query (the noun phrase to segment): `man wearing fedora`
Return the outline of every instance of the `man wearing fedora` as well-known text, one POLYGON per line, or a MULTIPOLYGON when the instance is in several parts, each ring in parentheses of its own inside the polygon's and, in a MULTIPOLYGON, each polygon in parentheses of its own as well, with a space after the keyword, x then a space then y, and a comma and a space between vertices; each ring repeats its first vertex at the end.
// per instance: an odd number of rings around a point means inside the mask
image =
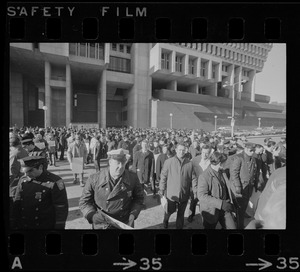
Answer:
POLYGON ((89 177, 84 188, 79 203, 80 209, 83 215, 93 227, 95 229, 108 229, 115 228, 107 218, 106 215, 107 215, 132 227, 134 226, 134 221, 138 216, 143 206, 143 202, 144 200, 142 187, 136 174, 130 171, 125 169, 126 163, 129 161, 129 151, 122 149, 112 150, 107 153, 109 161, 109 167, 102 169, 89 177))

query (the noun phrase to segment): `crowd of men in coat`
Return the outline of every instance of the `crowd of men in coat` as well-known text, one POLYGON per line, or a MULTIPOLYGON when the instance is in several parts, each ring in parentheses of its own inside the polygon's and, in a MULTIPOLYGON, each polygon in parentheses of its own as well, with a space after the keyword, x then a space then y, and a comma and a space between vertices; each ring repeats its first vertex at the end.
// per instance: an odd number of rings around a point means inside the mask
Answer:
POLYGON ((113 228, 105 215, 108 215, 130 226, 134 227, 134 221, 144 207, 145 189, 166 198, 167 203, 164 208, 163 228, 168 228, 170 215, 177 211, 176 228, 181 230, 184 225, 184 214, 189 201, 189 213, 188 222, 192 222, 199 204, 204 229, 215 229, 218 223, 225 229, 245 229, 244 220, 247 216, 246 211, 252 193, 258 191, 263 192, 268 180, 277 169, 285 169, 286 161, 286 140, 284 136, 277 144, 270 138, 266 138, 263 145, 251 143, 244 137, 227 139, 220 134, 216 135, 199 130, 113 128, 102 129, 44 128, 12 127, 9 132, 10 150, 10 166, 9 177, 11 224, 13 228, 43 229, 64 228, 68 213, 68 200, 63 180, 46 169, 48 165, 57 166, 57 160, 65 160, 65 151, 70 165, 74 157, 83 157, 83 164, 93 163, 96 171, 85 182, 82 174, 74 174, 74 183, 84 187, 79 206, 85 218, 97 229, 113 228), (100 159, 108 159, 109 164, 107 168, 100 168, 100 159), (37 148, 37 143, 44 143, 44 149, 37 148), (56 143, 50 148, 47 143, 51 141, 56 143))

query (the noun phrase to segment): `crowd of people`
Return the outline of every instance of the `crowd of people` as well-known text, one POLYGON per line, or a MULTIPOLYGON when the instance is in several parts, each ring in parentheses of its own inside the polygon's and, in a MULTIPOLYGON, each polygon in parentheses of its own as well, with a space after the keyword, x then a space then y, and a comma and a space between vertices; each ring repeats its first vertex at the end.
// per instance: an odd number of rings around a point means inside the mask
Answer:
POLYGON ((94 163, 95 173, 84 182, 83 174, 74 173, 74 183, 84 187, 79 206, 86 219, 96 228, 110 228, 106 214, 132 226, 143 206, 145 196, 143 192, 145 188, 151 190, 154 195, 158 194, 167 200, 163 222, 164 228, 168 228, 168 221, 172 213, 177 212, 176 228, 183 229, 184 215, 188 202, 190 202, 188 222, 192 222, 195 215, 197 205, 199 205, 204 229, 214 229, 219 221, 223 229, 245 228, 244 221, 249 200, 253 192, 263 191, 271 175, 279 168, 285 168, 286 160, 286 140, 284 136, 277 143, 270 138, 266 138, 263 145, 251 143, 244 137, 227 139, 219 133, 215 134, 199 130, 138 128, 76 129, 64 127, 33 128, 29 127, 20 128, 14 127, 9 130, 10 152, 10 161, 9 182, 11 205, 11 225, 17 228, 64 228, 68 212, 68 204, 65 186, 62 179, 46 170, 48 165, 57 166, 57 160, 65 160, 65 154, 70 165, 75 157, 83 158, 83 165, 94 163), (100 161, 107 158, 109 164, 107 168, 100 168, 100 161))

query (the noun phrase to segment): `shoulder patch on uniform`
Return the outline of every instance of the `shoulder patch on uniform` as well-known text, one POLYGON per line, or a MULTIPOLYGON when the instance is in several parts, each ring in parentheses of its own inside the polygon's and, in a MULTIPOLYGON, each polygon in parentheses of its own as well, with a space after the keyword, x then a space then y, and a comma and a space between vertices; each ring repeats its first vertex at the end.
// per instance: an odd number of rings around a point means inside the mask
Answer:
POLYGON ((65 188, 64 183, 61 179, 57 181, 56 180, 57 187, 58 185, 59 190, 63 190, 65 188))

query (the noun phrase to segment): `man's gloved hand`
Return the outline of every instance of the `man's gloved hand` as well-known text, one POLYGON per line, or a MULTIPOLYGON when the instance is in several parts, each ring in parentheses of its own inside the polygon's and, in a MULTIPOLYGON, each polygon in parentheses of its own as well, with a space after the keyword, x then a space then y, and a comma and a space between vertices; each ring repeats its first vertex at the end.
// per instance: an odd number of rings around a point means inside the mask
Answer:
POLYGON ((98 224, 107 223, 105 217, 104 217, 102 212, 101 211, 95 212, 96 211, 89 213, 86 217, 90 224, 98 224))
POLYGON ((222 204, 221 209, 226 212, 230 212, 233 211, 233 205, 225 200, 222 200, 222 204))

